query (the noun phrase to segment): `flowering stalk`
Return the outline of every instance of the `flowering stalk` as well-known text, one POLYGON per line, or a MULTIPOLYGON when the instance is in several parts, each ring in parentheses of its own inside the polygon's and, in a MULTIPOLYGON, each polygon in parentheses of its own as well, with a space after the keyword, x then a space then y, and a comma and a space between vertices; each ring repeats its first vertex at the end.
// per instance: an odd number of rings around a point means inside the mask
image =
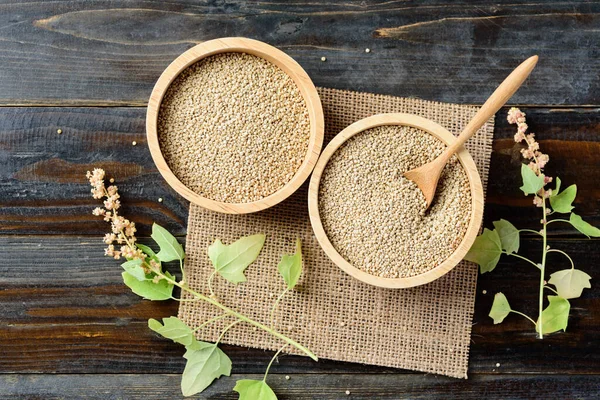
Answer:
POLYGON ((543 339, 543 321, 542 316, 544 300, 545 273, 547 252, 549 248, 547 244, 547 216, 550 212, 550 208, 546 208, 546 200, 552 195, 552 189, 545 190, 545 185, 553 181, 553 178, 544 175, 543 170, 549 160, 549 155, 539 152, 539 144, 535 139, 535 133, 526 134, 528 127, 526 123, 526 114, 519 109, 514 107, 509 110, 507 118, 509 124, 517 124, 517 132, 514 137, 515 142, 519 143, 524 141, 527 147, 521 150, 521 153, 524 158, 529 160, 528 166, 535 174, 543 179, 544 186, 535 194, 533 200, 534 206, 542 208, 542 217, 541 221, 542 227, 540 233, 543 239, 542 257, 539 266, 540 272, 538 320, 538 338, 543 339))
MULTIPOLYGON (((244 315, 221 303, 212 289, 211 282, 216 274, 233 283, 245 282, 244 270, 257 258, 266 237, 261 234, 245 237, 226 247, 219 239, 209 247, 208 254, 215 268, 208 281, 211 295, 204 295, 190 288, 185 280, 183 261, 185 254, 182 247, 170 233, 155 223, 152 236, 161 249, 157 254, 149 247, 136 243, 135 224, 119 214, 120 202, 116 185, 104 186, 105 171, 101 169, 95 169, 86 175, 92 187, 91 191, 94 198, 103 200, 104 208, 98 207, 93 210, 93 215, 102 216, 104 220, 111 223, 111 232, 105 235, 104 241, 107 246, 104 254, 115 259, 126 258, 126 262, 122 264, 124 282, 135 293, 149 300, 159 300, 174 299, 180 301, 202 300, 221 310, 222 314, 210 319, 193 329, 175 317, 163 318, 163 324, 153 319, 149 320, 149 327, 163 336, 186 346, 187 351, 184 356, 188 361, 182 377, 182 391, 185 396, 201 392, 216 379, 223 375, 230 375, 231 361, 217 346, 221 339, 230 328, 239 323, 245 322, 270 334, 285 342, 285 346, 279 350, 272 359, 262 381, 244 380, 238 382, 234 390, 249 396, 258 389, 265 393, 272 393, 271 399, 276 397, 266 382, 266 376, 273 361, 286 346, 292 345, 316 361, 318 357, 304 346, 277 331, 271 326, 265 325, 244 315), (228 317, 233 317, 234 321, 223 330, 215 344, 196 341, 194 333, 207 325, 228 317), (183 278, 179 281, 168 272, 162 270, 162 262, 179 261, 183 278), (173 298, 172 292, 175 285, 192 296, 193 300, 173 298), (115 244, 121 245, 120 249, 115 249, 115 244)), ((286 293, 295 286, 302 271, 302 263, 300 241, 298 240, 295 255, 283 255, 279 270, 286 284, 286 293)))
POLYGON ((527 133, 528 126, 523 112, 517 108, 510 108, 507 118, 509 124, 517 124, 517 131, 514 137, 515 142, 527 145, 520 152, 527 161, 527 165, 522 165, 521 172, 523 183, 521 189, 525 195, 533 195, 533 204, 542 210, 541 230, 517 229, 509 222, 505 220, 494 221, 494 230, 485 230, 475 241, 465 259, 480 264, 481 273, 492 271, 496 266, 501 254, 512 256, 534 265, 540 271, 539 295, 538 299, 539 307, 537 320, 511 308, 504 294, 496 293, 490 314, 496 324, 502 322, 510 312, 519 314, 533 323, 540 339, 546 334, 566 329, 570 306, 569 300, 580 296, 584 288, 590 288, 590 276, 574 267, 572 259, 564 251, 550 248, 547 235, 549 224, 555 222, 567 222, 582 233, 588 236, 600 237, 600 230, 582 220, 580 216, 571 212, 577 189, 574 184, 560 192, 560 179, 556 178, 555 190, 546 187, 554 178, 544 175, 544 169, 549 160, 549 155, 542 153, 533 133, 527 133), (542 260, 538 263, 516 253, 519 248, 521 232, 530 232, 538 234, 542 237, 542 260), (567 257, 572 268, 552 273, 549 282, 545 279, 547 256, 551 252, 560 253, 567 257), (553 213, 570 213, 570 220, 560 219, 547 220, 553 213), (544 288, 557 295, 548 295, 549 305, 544 310, 544 288))

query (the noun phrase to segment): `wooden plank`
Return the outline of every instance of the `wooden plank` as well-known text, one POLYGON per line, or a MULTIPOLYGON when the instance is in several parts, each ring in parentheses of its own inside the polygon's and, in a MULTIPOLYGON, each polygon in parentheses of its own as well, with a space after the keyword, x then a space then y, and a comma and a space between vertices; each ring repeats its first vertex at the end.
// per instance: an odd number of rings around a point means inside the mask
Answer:
MULTIPOLYGON (((534 398, 579 399, 596 399, 600 385, 600 377, 596 375, 559 375, 543 376, 519 375, 473 376, 468 381, 429 375, 367 374, 359 375, 337 374, 320 375, 308 374, 294 374, 286 381, 285 375, 270 374, 268 380, 280 400, 322 399, 354 399, 451 399, 478 400, 482 398, 497 399, 530 399, 534 398)), ((122 399, 168 399, 180 398, 179 376, 150 374, 142 375, 76 375, 0 375, 0 384, 3 388, 2 399, 40 398, 48 399, 122 399)), ((233 375, 229 377, 222 377, 205 390, 200 399, 238 399, 239 395, 231 390, 238 379, 262 379, 262 375, 233 375)))
MULTIPOLYGON (((182 347, 157 336, 147 328, 147 319, 164 317, 177 314, 176 302, 152 302, 143 300, 131 293, 121 280, 119 262, 103 256, 101 238, 40 236, 36 237, 5 236, 0 240, 0 308, 3 317, 0 329, 0 373, 155 373, 178 373, 183 370, 182 347)), ((514 308, 535 317, 539 282, 537 271, 528 264, 504 257, 495 271, 480 277, 475 312, 469 374, 486 373, 546 373, 583 374, 600 373, 600 354, 596 351, 600 336, 600 296, 598 290, 585 290, 582 299, 572 300, 572 309, 567 332, 548 336, 543 340, 537 340, 530 322, 519 316, 511 314, 503 324, 495 326, 487 315, 494 295, 498 291, 504 292, 514 308)), ((272 371, 282 373, 354 373, 399 372, 393 369, 321 360, 316 363, 305 357, 286 356, 272 371)), ((599 240, 552 240, 550 246, 570 252, 577 266, 595 277, 600 276, 599 240)), ((225 346, 225 351, 232 357, 235 373, 259 373, 263 372, 273 352, 225 346)), ((522 254, 531 258, 539 257, 541 240, 527 239, 522 242, 522 254)), ((551 254, 549 258, 550 272, 569 267, 560 254, 551 254)))
POLYGON ((534 53, 540 54, 540 63, 526 85, 511 101, 522 104, 600 104, 600 73, 597 61, 600 4, 581 0, 533 2, 519 0, 504 4, 482 0, 465 2, 432 1, 425 5, 400 2, 374 2, 350 1, 325 4, 272 1, 252 2, 236 0, 225 3, 200 3, 178 0, 166 2, 128 1, 65 1, 4 3, 0 5, 0 54, 3 60, 0 70, 0 105, 144 105, 159 75, 174 58, 197 43, 222 36, 245 36, 262 40, 277 46, 299 61, 317 85, 453 102, 481 104, 501 80, 521 61, 534 53))
MULTIPOLYGON (((148 234, 153 220, 179 235, 185 235, 188 203, 167 186, 151 160, 144 134, 145 109, 139 108, 10 108, 0 108, 0 225, 0 232, 8 234, 84 234, 103 235, 106 225, 89 213, 99 203, 91 197, 84 175, 86 170, 100 166, 117 179, 123 198, 123 213, 136 221, 141 234, 148 234)), ((543 150, 549 152, 551 159, 547 169, 550 176, 560 175, 565 185, 577 183, 579 191, 575 210, 593 224, 600 225, 600 190, 596 184, 600 179, 600 137, 597 132, 600 121, 600 109, 577 108, 573 109, 527 108, 528 120, 533 132, 538 132, 543 150)), ((507 125, 505 107, 498 115, 485 212, 487 227, 494 220, 506 217, 523 228, 539 228, 540 213, 520 191, 519 148, 512 140, 514 126, 507 125)), ((571 235, 577 233, 567 224, 556 224, 552 230, 553 234, 571 235)))

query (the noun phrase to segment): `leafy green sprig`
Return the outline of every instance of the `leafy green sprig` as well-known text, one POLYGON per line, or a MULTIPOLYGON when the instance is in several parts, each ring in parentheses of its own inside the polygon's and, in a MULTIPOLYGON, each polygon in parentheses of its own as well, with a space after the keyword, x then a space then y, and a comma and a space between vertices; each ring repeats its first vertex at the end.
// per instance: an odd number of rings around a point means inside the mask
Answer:
POLYGON ((272 358, 262 380, 239 380, 234 387, 241 400, 277 400, 276 395, 266 382, 271 365, 280 353, 288 346, 293 346, 317 362, 317 356, 304 346, 273 328, 273 313, 284 295, 295 287, 302 273, 301 241, 297 239, 295 253, 282 256, 278 269, 285 283, 285 289, 272 306, 270 326, 245 316, 220 302, 211 286, 216 274, 233 284, 246 282, 244 271, 258 258, 265 241, 265 234, 243 237, 228 246, 217 240, 208 248, 208 256, 214 268, 207 282, 210 294, 202 294, 190 288, 185 278, 183 263, 185 252, 177 239, 161 226, 154 223, 151 236, 161 250, 156 254, 150 247, 136 243, 134 224, 118 215, 118 195, 116 186, 111 186, 109 191, 104 188, 104 170, 97 169, 87 175, 93 188, 94 198, 108 197, 104 209, 96 208, 93 213, 111 223, 113 234, 105 236, 105 242, 110 246, 105 253, 115 259, 124 258, 122 277, 125 284, 136 294, 145 299, 157 301, 172 299, 180 301, 204 301, 214 306, 221 313, 193 329, 175 316, 163 318, 162 323, 154 319, 148 321, 149 328, 162 336, 185 346, 186 365, 182 375, 181 388, 185 397, 202 392, 216 379, 231 374, 231 360, 218 346, 225 334, 237 324, 246 323, 264 331, 286 343, 272 358), (195 334, 208 325, 227 318, 231 322, 225 327, 215 343, 198 341, 195 334), (163 263, 178 261, 182 276, 181 281, 163 268, 163 263), (191 295, 192 299, 175 298, 173 294, 175 286, 191 295), (123 245, 119 251, 114 249, 113 241, 123 245))
POLYGON ((578 215, 572 212, 577 190, 576 185, 572 185, 561 192, 561 180, 557 176, 555 190, 545 188, 553 179, 544 175, 543 170, 549 159, 548 155, 541 153, 532 133, 526 135, 525 113, 514 107, 508 113, 508 123, 517 124, 518 130, 515 136, 515 142, 525 142, 527 147, 521 150, 524 157, 530 160, 529 164, 520 166, 523 184, 520 188, 526 196, 534 195, 533 204, 542 209, 541 230, 518 229, 509 222, 503 219, 493 222, 494 230, 485 229, 476 240, 464 259, 479 264, 482 274, 494 270, 501 256, 506 255, 517 258, 528 263, 540 272, 539 297, 539 313, 535 319, 519 311, 512 309, 505 295, 501 292, 496 294, 489 315, 496 324, 500 323, 511 313, 521 315, 533 324, 540 339, 546 334, 566 330, 570 308, 569 300, 580 297, 584 288, 591 288, 590 275, 576 268, 572 259, 564 250, 551 248, 548 244, 548 226, 553 223, 561 222, 570 224, 581 233, 589 237, 600 237, 600 230, 586 222, 578 215), (542 257, 539 263, 518 254, 521 232, 530 232, 542 236, 542 257), (546 282, 547 255, 553 252, 561 254, 569 261, 570 267, 551 274, 550 279, 546 282), (550 216, 556 214, 569 214, 569 219, 559 218, 549 219, 550 216), (544 309, 544 290, 552 292, 547 296, 548 306, 544 309))

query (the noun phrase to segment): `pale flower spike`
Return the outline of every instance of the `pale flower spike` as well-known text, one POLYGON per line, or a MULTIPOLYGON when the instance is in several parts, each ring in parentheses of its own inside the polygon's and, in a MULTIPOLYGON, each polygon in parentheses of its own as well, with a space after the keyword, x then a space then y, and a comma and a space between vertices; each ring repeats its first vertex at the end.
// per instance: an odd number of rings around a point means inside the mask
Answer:
MULTIPOLYGON (((508 111, 507 121, 511 124, 517 124, 517 132, 514 136, 515 142, 520 143, 524 141, 527 147, 520 150, 523 157, 530 160, 528 165, 530 169, 538 175, 544 176, 544 185, 552 182, 553 178, 543 175, 543 169, 549 161, 549 155, 539 152, 539 144, 535 139, 535 133, 526 134, 528 127, 526 123, 526 114, 517 108, 513 107, 508 111)), ((552 193, 551 189, 546 190, 542 188, 533 199, 533 204, 539 207, 543 206, 542 198, 548 198, 552 193)))
POLYGON ((88 171, 86 175, 92 187, 91 192, 95 199, 104 199, 104 208, 96 207, 92 212, 93 215, 103 217, 105 221, 111 222, 111 229, 112 233, 107 233, 103 239, 104 243, 108 245, 105 251, 105 255, 118 259, 124 257, 129 260, 134 259, 145 259, 146 255, 139 249, 135 245, 136 239, 135 235, 136 229, 134 223, 119 215, 117 211, 120 207, 119 195, 117 186, 113 185, 106 188, 104 183, 105 171, 99 168, 95 168, 92 172, 88 171), (115 250, 114 243, 121 245, 120 250, 115 250))

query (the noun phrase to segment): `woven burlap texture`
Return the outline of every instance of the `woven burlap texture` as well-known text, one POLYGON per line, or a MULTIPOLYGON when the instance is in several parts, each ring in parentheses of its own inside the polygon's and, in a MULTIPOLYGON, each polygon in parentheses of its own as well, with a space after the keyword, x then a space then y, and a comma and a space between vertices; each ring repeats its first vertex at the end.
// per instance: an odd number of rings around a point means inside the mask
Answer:
MULTIPOLYGON (((283 253, 293 253, 296 238, 301 238, 304 261, 304 271, 298 286, 284 297, 275 313, 275 328, 306 346, 322 358, 402 368, 466 378, 477 273, 475 264, 463 262, 442 278, 423 286, 407 289, 386 289, 370 286, 350 277, 333 264, 321 249, 312 232, 307 210, 307 183, 282 204, 262 212, 245 215, 229 215, 212 212, 192 204, 189 214, 185 269, 191 287, 203 293, 208 293, 206 282, 213 269, 207 255, 207 248, 217 237, 227 245, 245 234, 265 233, 268 239, 258 259, 246 270, 247 282, 233 286, 218 276, 214 279, 213 288, 221 302, 256 320, 268 324, 273 303, 286 286, 276 268, 283 253)), ((319 88, 325 115, 325 144, 351 123, 378 113, 399 112, 415 114, 437 122, 457 135, 478 110, 474 107, 440 103, 413 99, 319 88)), ((276 350, 284 344, 270 335, 247 324, 237 324, 223 337, 222 342, 236 345, 276 350)), ((493 118, 465 145, 477 164, 485 189, 487 181, 493 133, 493 118)), ((181 303, 178 316, 191 326, 197 326, 220 313, 214 306, 199 301, 181 303)), ((232 318, 228 318, 208 326, 197 332, 200 339, 214 341, 232 318)), ((287 346, 286 351, 299 353, 287 346)))

